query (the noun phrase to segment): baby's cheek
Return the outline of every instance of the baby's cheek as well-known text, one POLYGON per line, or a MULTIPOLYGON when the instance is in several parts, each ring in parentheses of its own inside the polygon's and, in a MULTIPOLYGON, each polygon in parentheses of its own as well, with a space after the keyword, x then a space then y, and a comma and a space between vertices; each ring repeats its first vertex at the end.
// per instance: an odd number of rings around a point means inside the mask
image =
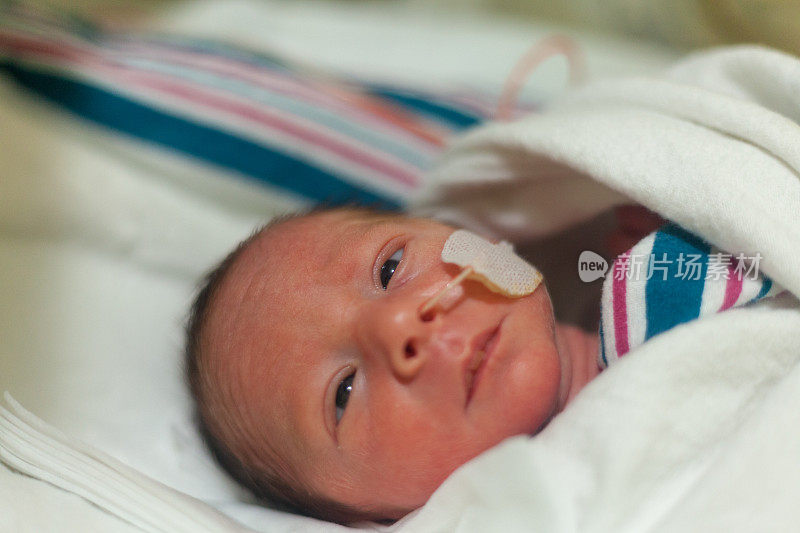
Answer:
POLYGON ((423 467, 432 453, 446 445, 442 440, 443 435, 458 435, 456 429, 447 423, 453 416, 447 417, 447 413, 426 395, 416 394, 416 390, 401 384, 380 387, 389 391, 382 394, 377 392, 378 387, 373 387, 369 415, 368 419, 363 421, 366 429, 361 437, 370 460, 384 468, 423 467))
POLYGON ((562 378, 561 360, 555 341, 552 309, 547 292, 540 288, 534 296, 539 300, 534 302, 528 313, 524 313, 515 324, 517 332, 509 330, 513 359, 502 379, 502 388, 498 391, 502 394, 503 428, 507 437, 519 434, 530 434, 541 426, 553 413, 557 406, 562 378))
POLYGON ((534 359, 521 364, 512 375, 509 389, 517 394, 509 399, 508 416, 508 436, 523 434, 532 434, 544 424, 553 414, 557 408, 561 379, 561 370, 557 351, 554 346, 537 350, 534 359))

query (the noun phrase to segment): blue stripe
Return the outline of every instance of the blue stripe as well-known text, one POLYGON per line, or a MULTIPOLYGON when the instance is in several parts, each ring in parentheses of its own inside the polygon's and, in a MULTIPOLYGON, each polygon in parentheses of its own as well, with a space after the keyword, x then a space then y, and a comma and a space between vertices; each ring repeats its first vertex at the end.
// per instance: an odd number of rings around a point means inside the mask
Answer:
MULTIPOLYGON (((647 326, 645 336, 646 340, 677 325, 697 318, 699 314, 707 268, 707 258, 710 248, 708 244, 675 224, 669 222, 656 233, 652 253, 656 260, 661 260, 665 252, 668 263, 664 264, 667 268, 666 280, 662 280, 663 274, 656 270, 653 275, 647 282, 645 290, 647 326), (688 254, 701 254, 699 273, 695 277, 694 272, 685 279, 678 275, 678 259, 681 252, 688 261, 688 254)), ((686 272, 685 262, 683 268, 686 272)))
POLYGON ((429 95, 414 95, 409 92, 378 86, 367 87, 367 92, 372 95, 382 97, 414 112, 449 125, 456 129, 464 129, 479 124, 484 118, 453 106, 434 102, 429 95))
POLYGON ((129 44, 144 43, 149 45, 172 49, 181 49, 185 51, 206 55, 213 55, 234 62, 259 67, 265 67, 271 70, 280 70, 296 76, 298 68, 290 68, 285 61, 276 56, 216 41, 206 39, 176 35, 160 34, 138 34, 133 37, 129 37, 122 35, 112 35, 107 38, 105 44, 108 45, 124 47, 129 44))
POLYGON ((395 209, 401 207, 397 200, 381 194, 360 189, 341 178, 308 162, 214 129, 167 114, 112 93, 86 84, 54 75, 38 72, 7 62, 0 62, 0 68, 5 70, 24 86, 86 119, 149 142, 175 150, 207 162, 234 170, 250 177, 261 183, 271 185, 316 201, 326 202, 333 205, 351 202, 395 209))
POLYGON ((601 357, 604 367, 608 368, 608 363, 606 355, 605 346, 605 340, 604 338, 603 323, 601 319, 599 326, 600 351, 601 357))
POLYGON ((379 131, 374 127, 365 127, 339 111, 328 109, 324 105, 306 103, 296 97, 288 97, 245 82, 191 67, 172 65, 152 60, 124 59, 119 63, 148 72, 154 72, 193 82, 203 87, 217 89, 227 93, 241 96, 269 108, 281 110, 300 118, 313 121, 317 125, 327 128, 336 134, 349 137, 369 147, 390 154, 403 161, 420 169, 428 169, 432 159, 416 148, 402 143, 403 138, 396 129, 392 133, 379 131))
POLYGON ((773 284, 771 279, 764 275, 762 275, 762 279, 763 283, 761 288, 758 294, 752 299, 748 303, 757 301, 763 298, 769 291, 772 287, 773 284))

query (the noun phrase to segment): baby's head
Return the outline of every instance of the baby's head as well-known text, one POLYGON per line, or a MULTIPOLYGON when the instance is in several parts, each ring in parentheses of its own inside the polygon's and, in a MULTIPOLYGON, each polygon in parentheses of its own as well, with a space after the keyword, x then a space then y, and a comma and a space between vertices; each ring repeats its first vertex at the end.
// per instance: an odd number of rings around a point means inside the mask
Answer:
POLYGON ((420 307, 459 273, 461 268, 441 261, 442 246, 454 228, 433 221, 359 209, 335 209, 291 217, 269 225, 242 243, 208 278, 195 303, 188 328, 187 358, 191 389, 197 403, 201 429, 216 457, 229 473, 258 496, 313 516, 335 521, 396 519, 421 506, 454 469, 511 435, 533 434, 564 406, 569 390, 568 362, 562 360, 557 349, 552 308, 544 285, 526 297, 513 299, 491 292, 479 282, 467 280, 426 314, 420 307), (486 354, 477 370, 469 367, 484 350, 486 354))

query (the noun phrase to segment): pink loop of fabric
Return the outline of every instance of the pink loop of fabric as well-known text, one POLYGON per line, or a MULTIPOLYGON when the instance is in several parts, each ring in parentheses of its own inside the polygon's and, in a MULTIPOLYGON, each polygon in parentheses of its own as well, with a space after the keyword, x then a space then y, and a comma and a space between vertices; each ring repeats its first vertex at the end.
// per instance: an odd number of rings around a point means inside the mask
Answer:
POLYGON ((525 83, 533 72, 547 59, 553 56, 561 54, 567 59, 569 70, 569 83, 574 85, 580 82, 585 74, 585 65, 583 52, 573 39, 563 34, 555 34, 544 38, 532 46, 517 62, 505 82, 494 117, 497 120, 510 120, 521 90, 525 83))

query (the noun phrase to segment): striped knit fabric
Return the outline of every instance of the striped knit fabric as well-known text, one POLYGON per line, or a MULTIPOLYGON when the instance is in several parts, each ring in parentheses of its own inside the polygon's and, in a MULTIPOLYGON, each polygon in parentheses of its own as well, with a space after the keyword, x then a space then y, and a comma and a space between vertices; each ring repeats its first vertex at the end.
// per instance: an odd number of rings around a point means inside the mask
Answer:
POLYGON ((493 112, 490 100, 475 94, 455 93, 437 94, 359 82, 353 79, 334 76, 272 56, 219 43, 173 36, 107 33, 81 20, 47 17, 18 3, 0 4, 0 70, 30 91, 87 120, 133 138, 173 150, 197 161, 210 164, 308 202, 354 202, 401 207, 452 133, 477 124, 493 112))
POLYGON ((748 304, 780 293, 784 290, 758 271, 761 257, 758 253, 732 255, 712 247, 701 239, 673 223, 668 223, 636 244, 632 249, 617 257, 604 281, 601 300, 600 343, 597 366, 604 368, 653 337, 678 325, 698 318, 748 304))

